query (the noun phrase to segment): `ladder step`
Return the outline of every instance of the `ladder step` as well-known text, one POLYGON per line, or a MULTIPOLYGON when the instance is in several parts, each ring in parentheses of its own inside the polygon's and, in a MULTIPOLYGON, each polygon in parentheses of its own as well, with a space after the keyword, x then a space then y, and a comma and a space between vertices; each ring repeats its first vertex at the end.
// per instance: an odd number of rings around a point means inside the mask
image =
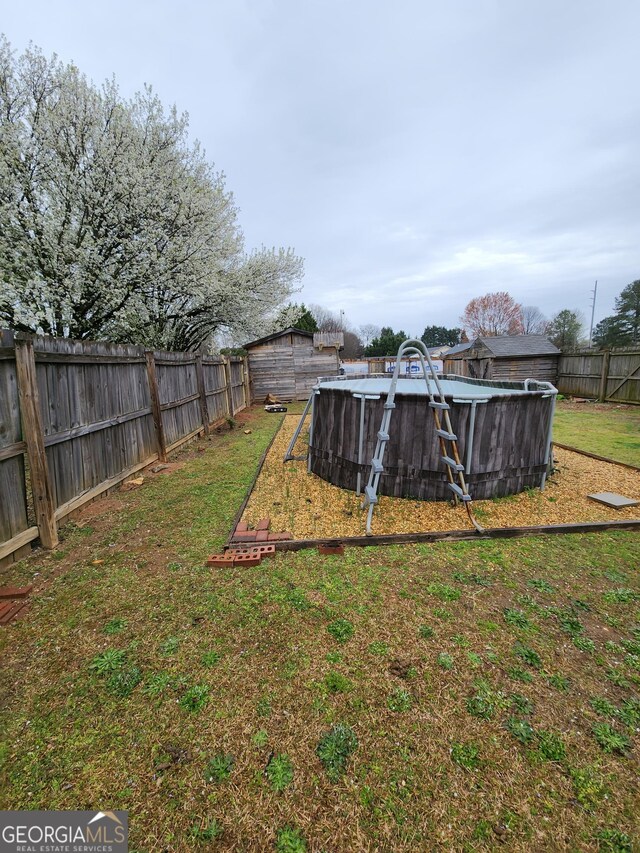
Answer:
POLYGON ((445 411, 450 410, 450 405, 445 402, 430 401, 429 405, 431 408, 445 411))
POLYGON ((374 458, 371 462, 371 466, 373 473, 380 474, 384 472, 384 468, 380 460, 374 458))
POLYGON ((377 433, 377 437, 380 442, 388 442, 390 437, 389 434, 383 431, 380 431, 377 433))
POLYGON ((446 440, 453 441, 457 441, 457 436, 454 434, 442 429, 436 429, 435 431, 438 436, 446 440))
POLYGON ((442 457, 444 463, 455 471, 460 472, 464 471, 464 465, 458 463, 453 459, 447 456, 442 457))
POLYGON ((388 401, 384 403, 383 409, 388 410, 392 410, 396 408, 396 406, 394 402, 388 402, 388 401))
POLYGON ((365 493, 366 503, 370 505, 372 504, 374 505, 378 503, 378 498, 376 492, 372 486, 366 486, 364 490, 365 493))
POLYGON ((448 483, 449 488, 458 496, 458 498, 465 502, 471 501, 471 496, 463 491, 461 487, 454 483, 448 483))

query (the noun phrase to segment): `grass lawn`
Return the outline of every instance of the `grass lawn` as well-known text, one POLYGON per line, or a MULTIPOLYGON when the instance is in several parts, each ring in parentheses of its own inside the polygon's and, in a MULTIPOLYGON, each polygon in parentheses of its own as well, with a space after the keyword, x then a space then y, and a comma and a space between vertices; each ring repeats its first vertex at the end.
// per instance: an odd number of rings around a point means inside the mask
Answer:
POLYGON ((168 475, 149 476, 140 489, 108 495, 67 528, 58 552, 40 552, 4 571, 0 583, 34 582, 36 589, 28 616, 0 632, 3 677, 0 681, 0 804, 9 809, 128 809, 131 851, 234 850, 322 851, 523 850, 630 850, 638 843, 640 711, 640 535, 627 533, 348 549, 344 557, 322 557, 314 550, 280 554, 255 569, 204 570, 206 554, 221 547, 258 461, 281 420, 256 409, 242 417, 242 428, 193 445, 175 458, 180 465, 168 475))
POLYGON ((583 450, 640 467, 640 407, 622 406, 615 404, 576 403, 567 401, 558 401, 554 425, 554 439, 561 443, 583 450))

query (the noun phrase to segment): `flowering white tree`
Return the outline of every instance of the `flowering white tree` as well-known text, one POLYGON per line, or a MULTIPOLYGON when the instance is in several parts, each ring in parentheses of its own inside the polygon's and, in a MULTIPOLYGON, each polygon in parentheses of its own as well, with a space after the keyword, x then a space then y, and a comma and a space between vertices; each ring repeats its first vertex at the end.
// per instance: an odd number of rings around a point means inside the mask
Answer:
POLYGON ((189 143, 187 116, 165 109, 149 87, 126 102, 112 79, 98 89, 73 66, 47 59, 36 49, 29 49, 17 60, 5 38, 0 37, 0 324, 16 329, 79 338, 105 338, 173 349, 196 349, 222 329, 242 337, 261 334, 281 304, 294 292, 303 274, 303 262, 291 249, 245 251, 233 196, 225 187, 224 175, 213 170, 198 145, 189 143))

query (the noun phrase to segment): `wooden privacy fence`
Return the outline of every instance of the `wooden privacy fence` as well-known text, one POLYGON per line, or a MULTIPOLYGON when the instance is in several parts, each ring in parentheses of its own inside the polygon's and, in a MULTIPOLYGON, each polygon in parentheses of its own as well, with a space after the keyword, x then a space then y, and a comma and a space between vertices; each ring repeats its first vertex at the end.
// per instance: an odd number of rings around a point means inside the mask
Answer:
POLYGON ((612 401, 624 403, 640 403, 640 346, 599 351, 589 350, 581 350, 562 354, 559 365, 558 389, 563 394, 597 399, 601 401, 612 401))
POLYGON ((22 335, 0 330, 0 563, 23 556, 37 537, 46 548, 58 544, 57 523, 87 502, 158 459, 165 461, 168 454, 199 433, 208 433, 211 426, 248 406, 249 382, 246 360, 236 357, 226 359, 191 353, 150 352, 135 346, 22 335))

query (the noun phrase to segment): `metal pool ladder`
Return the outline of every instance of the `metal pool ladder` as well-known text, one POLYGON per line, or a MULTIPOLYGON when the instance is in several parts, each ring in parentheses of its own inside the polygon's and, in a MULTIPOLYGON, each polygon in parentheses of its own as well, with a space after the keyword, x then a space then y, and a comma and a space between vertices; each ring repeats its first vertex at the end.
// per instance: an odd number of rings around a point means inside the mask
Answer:
MULTIPOLYGON (((461 462, 457 442, 457 437, 452 428, 450 417, 450 407, 446 400, 428 349, 422 341, 409 339, 403 342, 399 348, 388 395, 383 408, 383 415, 369 474, 368 483, 364 490, 363 509, 368 507, 366 526, 366 534, 371 535, 371 525, 374 507, 378 502, 378 490, 380 478, 384 471, 383 458, 390 437, 389 430, 392 412, 395 408, 395 396, 402 358, 409 354, 418 354, 428 396, 435 423, 435 431, 440 444, 441 457, 447 471, 448 485, 452 492, 454 500, 463 502, 473 526, 480 533, 485 532, 475 518, 471 506, 471 500, 464 476, 464 466, 461 462), (426 364, 428 363, 430 374, 427 373, 426 364), (432 387, 431 380, 435 387, 435 393, 432 387)), ((421 381, 417 378, 411 381, 421 381)))

